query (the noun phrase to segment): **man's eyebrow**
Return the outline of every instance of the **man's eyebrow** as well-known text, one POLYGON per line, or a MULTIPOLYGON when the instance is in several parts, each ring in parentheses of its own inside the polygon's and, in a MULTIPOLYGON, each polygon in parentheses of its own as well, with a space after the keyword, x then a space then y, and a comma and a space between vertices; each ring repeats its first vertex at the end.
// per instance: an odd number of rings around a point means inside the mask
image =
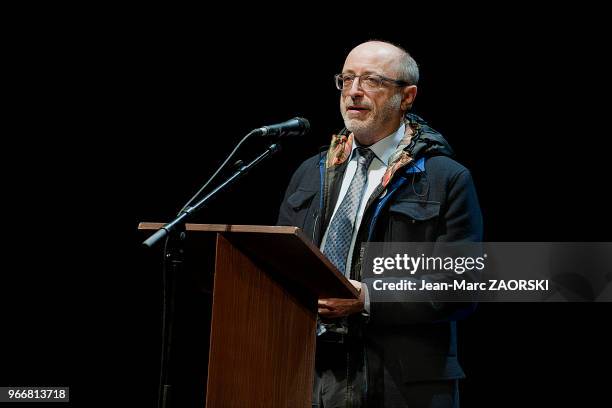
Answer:
MULTIPOLYGON (((377 75, 381 76, 381 74, 375 71, 367 70, 363 72, 362 75, 377 75)), ((350 69, 342 72, 345 73, 355 74, 355 71, 350 69)))

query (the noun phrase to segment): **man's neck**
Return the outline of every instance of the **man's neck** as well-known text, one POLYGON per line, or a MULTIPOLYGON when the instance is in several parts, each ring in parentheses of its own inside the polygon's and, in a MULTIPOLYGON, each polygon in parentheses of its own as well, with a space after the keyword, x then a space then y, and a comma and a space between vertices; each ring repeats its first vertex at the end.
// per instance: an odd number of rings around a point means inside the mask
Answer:
POLYGON ((389 127, 382 131, 369 133, 362 133, 354 132, 354 137, 357 142, 360 146, 367 147, 372 145, 396 132, 399 127, 400 127, 401 123, 397 123, 393 128, 393 126, 389 127))

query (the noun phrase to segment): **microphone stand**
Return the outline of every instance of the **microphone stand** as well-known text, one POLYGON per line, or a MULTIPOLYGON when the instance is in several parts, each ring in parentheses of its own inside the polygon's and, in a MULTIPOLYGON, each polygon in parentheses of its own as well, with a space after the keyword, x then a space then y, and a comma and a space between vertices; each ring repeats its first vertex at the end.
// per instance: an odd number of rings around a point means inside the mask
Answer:
POLYGON ((216 194, 224 189, 246 174, 254 167, 267 158, 268 158, 280 151, 280 146, 274 142, 260 155, 248 164, 241 167, 229 178, 194 205, 188 207, 184 210, 172 221, 168 223, 143 242, 144 247, 153 248, 161 239, 165 238, 174 232, 178 227, 182 225, 194 214, 203 208, 216 194))
POLYGON ((230 177, 195 204, 186 208, 172 221, 168 223, 143 242, 143 247, 152 248, 161 240, 165 238, 166 242, 164 249, 163 281, 162 342, 160 377, 160 386, 158 398, 158 408, 166 408, 171 400, 170 361, 176 279, 183 266, 184 257, 183 242, 185 238, 185 222, 202 208, 219 193, 245 175, 253 168, 266 159, 272 156, 280 151, 280 144, 272 143, 266 150, 249 163, 242 166, 230 177))

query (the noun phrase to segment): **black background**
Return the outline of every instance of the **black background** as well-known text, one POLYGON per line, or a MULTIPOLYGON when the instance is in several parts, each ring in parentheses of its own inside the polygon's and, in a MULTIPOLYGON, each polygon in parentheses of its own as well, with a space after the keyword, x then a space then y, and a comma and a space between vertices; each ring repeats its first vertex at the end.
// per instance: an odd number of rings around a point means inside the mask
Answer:
MULTIPOLYGON (((71 385, 73 402, 120 399, 133 406, 153 406, 156 399, 159 329, 160 286, 158 273, 143 268, 138 259, 138 221, 168 221, 250 129, 299 116, 308 117, 313 128, 307 137, 286 141, 282 154, 264 164, 201 213, 198 222, 274 225, 281 198, 292 172, 343 126, 332 76, 340 71, 347 52, 358 43, 375 37, 403 45, 421 66, 421 80, 414 110, 446 137, 475 178, 485 222, 485 238, 489 241, 610 241, 611 227, 608 215, 607 113, 605 75, 606 33, 596 11, 513 8, 447 10, 447 15, 369 6, 331 9, 317 13, 289 11, 282 17, 251 15, 246 7, 229 16, 210 11, 172 10, 69 10, 77 16, 50 18, 43 9, 22 13, 7 37, 8 84, 14 88, 6 114, 10 120, 3 155, 5 249, 2 290, 3 360, 0 365, 1 385, 71 385)), ((460 324, 460 359, 469 377, 461 384, 463 406, 498 406, 591 405, 608 400, 605 368, 610 366, 609 304, 481 304, 477 313, 460 324)), ((247 159, 264 146, 252 141, 241 158, 247 159)))

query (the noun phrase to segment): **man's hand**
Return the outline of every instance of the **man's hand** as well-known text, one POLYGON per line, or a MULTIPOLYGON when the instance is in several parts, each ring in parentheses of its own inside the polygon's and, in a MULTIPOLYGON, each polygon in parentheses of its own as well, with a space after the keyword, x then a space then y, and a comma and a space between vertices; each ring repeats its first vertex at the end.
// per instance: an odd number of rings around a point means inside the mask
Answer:
POLYGON ((353 314, 362 312, 364 309, 365 297, 364 293, 361 289, 362 284, 358 281, 350 280, 354 287, 358 289, 360 295, 358 300, 352 299, 331 298, 319 299, 318 304, 318 312, 321 317, 327 319, 332 319, 344 317, 353 314))

